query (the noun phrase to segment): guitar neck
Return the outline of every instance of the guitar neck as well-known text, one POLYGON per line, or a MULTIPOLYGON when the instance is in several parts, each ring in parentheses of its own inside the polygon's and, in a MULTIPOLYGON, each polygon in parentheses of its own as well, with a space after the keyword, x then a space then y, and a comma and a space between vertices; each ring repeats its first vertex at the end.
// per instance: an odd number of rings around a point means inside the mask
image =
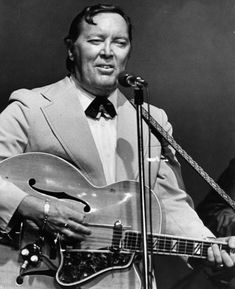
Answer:
MULTIPOLYGON (((226 243, 215 241, 209 241, 190 239, 186 239, 186 238, 167 235, 162 235, 153 235, 153 238, 148 237, 148 241, 149 253, 153 254, 170 255, 181 256, 185 256, 199 258, 203 259, 207 258, 207 252, 208 248, 214 244, 218 244, 220 250, 224 250, 228 251, 230 249, 226 243)), ((134 232, 127 232, 125 235, 124 246, 125 248, 136 252, 140 251, 142 239, 140 233, 134 232)))

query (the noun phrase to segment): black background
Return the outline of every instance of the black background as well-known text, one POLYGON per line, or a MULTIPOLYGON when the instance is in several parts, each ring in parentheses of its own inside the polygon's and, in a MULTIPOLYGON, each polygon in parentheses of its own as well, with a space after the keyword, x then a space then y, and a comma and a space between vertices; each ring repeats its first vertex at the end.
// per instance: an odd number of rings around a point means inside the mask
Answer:
MULTIPOLYGON (((235 0, 187 0, 135 0, 106 1, 106 2, 120 5, 131 18, 134 25, 134 36, 132 56, 129 62, 129 71, 140 75, 149 82, 151 97, 150 103, 165 109, 174 128, 174 137, 187 152, 203 167, 212 178, 216 179, 234 156, 235 133, 235 119, 234 115, 235 109, 235 0)), ((83 6, 98 3, 95 1, 79 0, 0 0, 0 63, 1 67, 0 80, 0 110, 4 109, 7 104, 10 93, 14 90, 20 88, 31 88, 48 84, 64 77, 67 72, 65 68, 66 51, 62 40, 67 33, 71 20, 83 6)), ((159 288, 165 289, 169 288, 189 270, 177 257, 159 257, 158 280, 159 288)), ((208 185, 181 159, 184 178, 187 190, 197 205, 209 189, 208 185)), ((132 90, 128 89, 126 93, 132 96, 132 90)))

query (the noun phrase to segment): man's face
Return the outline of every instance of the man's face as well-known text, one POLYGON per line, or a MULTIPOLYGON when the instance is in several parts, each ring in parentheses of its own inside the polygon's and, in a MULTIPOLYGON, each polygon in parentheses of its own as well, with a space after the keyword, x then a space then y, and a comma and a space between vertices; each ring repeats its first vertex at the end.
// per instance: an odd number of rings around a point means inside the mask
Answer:
POLYGON ((76 77, 80 82, 82 87, 86 90, 95 95, 107 95, 115 89, 117 84, 117 78, 120 72, 124 71, 127 63, 131 47, 128 32, 128 27, 126 21, 121 15, 114 13, 101 13, 94 16, 93 20, 96 25, 88 24, 87 22, 83 21, 81 25, 81 32, 77 40, 75 41, 72 53, 72 57, 75 64, 75 73, 76 77))

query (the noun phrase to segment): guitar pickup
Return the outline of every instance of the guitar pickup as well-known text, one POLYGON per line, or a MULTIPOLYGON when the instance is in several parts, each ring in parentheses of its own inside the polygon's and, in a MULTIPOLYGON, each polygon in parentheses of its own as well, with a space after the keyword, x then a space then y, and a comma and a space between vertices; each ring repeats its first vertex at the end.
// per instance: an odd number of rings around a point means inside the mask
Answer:
POLYGON ((114 224, 113 231, 112 246, 111 244, 110 250, 114 252, 119 252, 121 250, 122 246, 122 240, 123 230, 123 226, 120 220, 117 220, 114 224))

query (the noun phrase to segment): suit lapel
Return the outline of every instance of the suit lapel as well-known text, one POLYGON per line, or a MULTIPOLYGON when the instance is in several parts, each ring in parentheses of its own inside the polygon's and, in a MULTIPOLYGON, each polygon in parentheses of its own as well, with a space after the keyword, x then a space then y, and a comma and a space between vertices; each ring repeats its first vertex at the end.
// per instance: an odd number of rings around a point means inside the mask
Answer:
MULTIPOLYGON (((116 169, 116 180, 120 181, 125 179, 134 180, 138 180, 139 173, 138 160, 138 146, 137 129, 136 110, 123 95, 119 92, 118 103, 118 135, 117 146, 116 169)), ((153 156, 160 158, 161 150, 161 146, 158 140, 154 137, 152 137, 151 149, 153 156)), ((144 132, 143 140, 144 156, 147 157, 148 155, 148 128, 147 124, 143 121, 143 134, 144 132)), ((156 177, 159 166, 159 161, 154 163, 151 167, 152 178, 154 182, 155 180, 154 175, 156 177)), ((145 176, 149 175, 148 174, 148 162, 145 162, 145 176)), ((156 114, 155 117, 159 117, 159 114, 156 114)))
POLYGON ((138 161, 137 142, 137 138, 136 133, 137 129, 136 124, 136 115, 135 110, 126 98, 119 92, 118 102, 117 107, 118 118, 117 129, 117 137, 118 135, 117 143, 117 147, 116 170, 116 179, 119 180, 132 179, 136 179, 138 174, 138 161))
POLYGON ((45 96, 51 100, 51 104, 46 107, 42 108, 44 114, 52 131, 70 157, 79 169, 81 169, 86 177, 93 183, 100 186, 105 184, 105 177, 101 161, 85 115, 79 101, 78 93, 70 82, 69 78, 65 78, 63 85, 54 85, 50 90, 45 93, 45 96))

